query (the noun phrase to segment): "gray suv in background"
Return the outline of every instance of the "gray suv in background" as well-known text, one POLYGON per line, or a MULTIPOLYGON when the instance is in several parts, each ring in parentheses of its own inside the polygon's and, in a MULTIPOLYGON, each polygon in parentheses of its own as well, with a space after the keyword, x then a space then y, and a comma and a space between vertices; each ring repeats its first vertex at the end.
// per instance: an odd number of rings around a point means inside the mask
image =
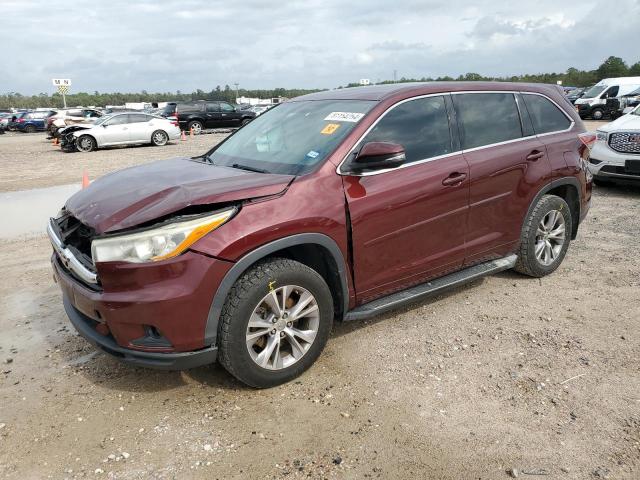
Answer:
POLYGON ((251 121, 257 114, 249 110, 242 110, 239 106, 235 106, 223 101, 196 101, 194 102, 176 103, 172 102, 167 104, 161 115, 165 117, 176 117, 182 130, 193 130, 194 134, 200 134, 203 129, 240 127, 251 121))

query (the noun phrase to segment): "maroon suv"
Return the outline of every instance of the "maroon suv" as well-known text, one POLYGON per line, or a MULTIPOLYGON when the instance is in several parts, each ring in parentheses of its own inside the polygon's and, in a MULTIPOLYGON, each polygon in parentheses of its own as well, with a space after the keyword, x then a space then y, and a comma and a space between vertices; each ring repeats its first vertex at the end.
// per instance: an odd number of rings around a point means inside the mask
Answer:
POLYGON ((557 269, 590 206, 591 180, 585 162, 593 136, 587 134, 580 119, 557 86, 499 83, 459 83, 393 85, 333 90, 300 97, 269 110, 202 156, 155 162, 106 175, 69 199, 60 215, 49 222, 54 278, 61 285, 65 310, 78 332, 99 348, 133 365, 172 369, 189 368, 218 361, 239 380, 256 387, 274 386, 298 376, 316 360, 328 339, 334 321, 363 319, 487 274, 511 268, 536 278, 557 269))

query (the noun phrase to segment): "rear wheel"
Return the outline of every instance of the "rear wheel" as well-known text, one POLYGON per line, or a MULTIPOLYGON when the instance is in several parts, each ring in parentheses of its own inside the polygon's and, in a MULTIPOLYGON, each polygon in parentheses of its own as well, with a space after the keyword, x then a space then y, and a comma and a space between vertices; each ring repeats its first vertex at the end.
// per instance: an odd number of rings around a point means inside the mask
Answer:
POLYGON ((592 110, 591 117, 592 115, 593 120, 601 120, 604 116, 604 111, 601 109, 597 108, 597 109, 592 110))
POLYGON ((572 232, 572 219, 568 204, 561 198, 554 195, 544 195, 538 202, 529 216, 525 221, 521 237, 521 243, 515 270, 523 274, 535 277, 541 277, 549 274, 556 270, 564 258, 569 245, 572 232))
POLYGON ((317 272, 303 264, 289 259, 275 258, 258 263, 242 275, 232 288, 223 308, 219 328, 219 360, 228 371, 241 381, 253 387, 262 388, 272 387, 291 380, 301 374, 315 362, 326 344, 333 323, 333 303, 331 293, 325 281, 317 272))
POLYGON ((35 133, 36 131, 36 127, 33 125, 27 125, 26 127, 25 125, 24 132, 27 133, 35 133))
POLYGON ((90 152, 96 148, 96 143, 94 138, 88 135, 81 135, 76 141, 76 149, 81 152, 90 152))
POLYGON ((166 145, 169 139, 167 133, 161 130, 158 130, 153 132, 151 139, 151 143, 156 146, 162 146, 166 145))
POLYGON ((203 124, 199 121, 190 121, 187 126, 189 131, 193 131, 193 135, 197 135, 201 133, 203 129, 203 124))

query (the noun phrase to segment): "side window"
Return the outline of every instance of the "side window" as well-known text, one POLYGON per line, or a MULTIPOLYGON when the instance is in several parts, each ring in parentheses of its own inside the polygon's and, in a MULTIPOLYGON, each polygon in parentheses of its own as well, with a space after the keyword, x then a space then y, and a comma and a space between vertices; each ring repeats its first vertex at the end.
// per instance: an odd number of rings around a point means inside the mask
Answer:
POLYGON ((71 117, 82 117, 83 115, 81 110, 72 110, 67 112, 67 115, 71 117))
POLYGON ((129 123, 128 119, 128 115, 124 114, 120 114, 115 116, 106 122, 106 125, 111 126, 124 124, 129 123))
POLYGON ((443 96, 434 96, 408 101, 397 106, 389 111, 364 138, 361 144, 372 142, 390 142, 402 145, 405 149, 407 162, 412 162, 446 154, 452 152, 448 117, 443 96))
POLYGON ((127 123, 142 123, 147 122, 147 116, 144 114, 128 114, 129 119, 127 123))
POLYGON ((617 96, 619 92, 619 86, 612 86, 601 95, 601 98, 613 98, 617 96))
POLYGON ((461 127, 463 149, 468 149, 516 139, 522 137, 522 131, 517 107, 514 95, 510 93, 471 93, 452 95, 456 109, 458 121, 461 127))
POLYGON ((220 110, 220 104, 218 103, 207 103, 207 113, 219 112, 220 110))
POLYGON ((561 110, 548 99, 539 95, 525 94, 523 95, 527 109, 532 120, 535 133, 540 134, 565 130, 569 128, 571 122, 561 110))
POLYGON ((227 103, 220 103, 220 107, 221 111, 226 112, 230 112, 235 111, 234 107, 227 103))

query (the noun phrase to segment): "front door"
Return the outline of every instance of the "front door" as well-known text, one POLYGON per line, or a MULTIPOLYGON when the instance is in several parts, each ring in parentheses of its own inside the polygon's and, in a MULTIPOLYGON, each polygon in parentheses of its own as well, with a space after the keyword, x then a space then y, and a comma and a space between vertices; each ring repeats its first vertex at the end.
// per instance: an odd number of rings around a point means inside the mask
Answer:
POLYGON ((451 135, 449 110, 445 95, 418 98, 400 103, 387 112, 357 146, 356 151, 367 142, 378 141, 392 142, 405 146, 407 161, 403 166, 384 172, 371 171, 360 175, 345 175, 343 180, 352 229, 354 275, 358 304, 460 268, 464 260, 469 188, 469 168, 451 135))
POLYGON ((236 111, 236 109, 231 105, 225 102, 220 102, 221 126, 226 127, 235 127, 240 125, 242 117, 241 113, 236 111))
POLYGON ((98 140, 100 146, 105 145, 113 145, 128 142, 130 138, 129 131, 128 114, 119 114, 114 116, 101 125, 99 132, 100 132, 98 140))

